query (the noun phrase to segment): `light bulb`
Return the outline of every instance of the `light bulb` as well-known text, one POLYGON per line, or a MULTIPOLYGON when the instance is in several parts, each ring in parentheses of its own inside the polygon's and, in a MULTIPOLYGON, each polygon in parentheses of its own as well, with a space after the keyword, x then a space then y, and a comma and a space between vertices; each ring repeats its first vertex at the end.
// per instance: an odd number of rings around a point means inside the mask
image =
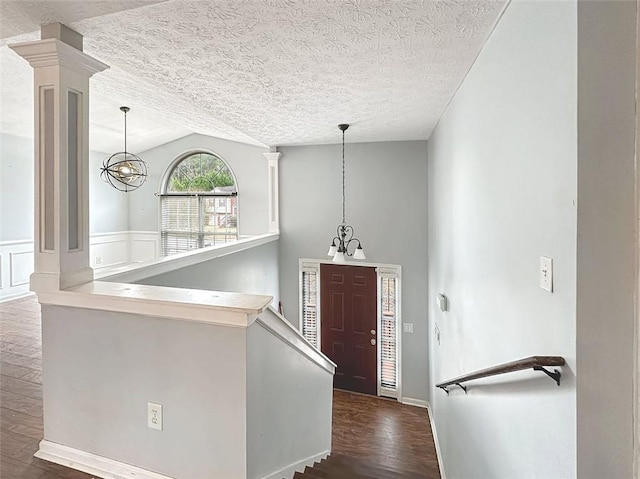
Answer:
POLYGON ((117 167, 117 174, 122 181, 130 182, 136 180, 139 176, 139 170, 130 162, 124 162, 117 167))

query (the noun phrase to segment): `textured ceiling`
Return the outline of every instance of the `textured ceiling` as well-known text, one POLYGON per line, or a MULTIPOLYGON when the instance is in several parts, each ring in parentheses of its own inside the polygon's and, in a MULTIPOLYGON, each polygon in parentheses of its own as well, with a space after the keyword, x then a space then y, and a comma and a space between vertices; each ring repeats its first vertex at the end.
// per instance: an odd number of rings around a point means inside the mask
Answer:
MULTIPOLYGON (((337 123, 352 123, 347 142, 426 139, 477 55, 505 5, 505 0, 306 0, 219 0, 215 1, 171 0, 163 2, 126 1, 69 2, 1 2, 0 32, 8 31, 4 14, 22 19, 13 31, 20 34, 43 19, 62 21, 85 36, 85 51, 112 66, 92 79, 92 149, 110 149, 112 141, 121 141, 120 104, 131 106, 130 144, 148 147, 168 141, 192 131, 252 144, 275 145, 332 143, 341 141, 337 123), (41 10, 35 4, 46 5, 46 12, 38 15, 29 12, 41 10), (59 5, 62 15, 55 16, 59 5)), ((29 67, 6 57, 15 54, 2 47, 0 62, 2 70, 2 131, 18 134, 25 96, 30 97, 24 78, 30 74, 29 67)))

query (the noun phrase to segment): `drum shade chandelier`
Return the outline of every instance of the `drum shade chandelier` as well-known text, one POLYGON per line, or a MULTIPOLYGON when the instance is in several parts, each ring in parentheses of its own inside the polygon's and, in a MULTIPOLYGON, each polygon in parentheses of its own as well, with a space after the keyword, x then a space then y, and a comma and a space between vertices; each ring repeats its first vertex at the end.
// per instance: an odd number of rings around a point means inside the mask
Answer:
POLYGON ((337 228, 337 235, 333 238, 332 243, 328 251, 327 255, 333 257, 333 262, 340 263, 346 262, 348 256, 353 256, 354 259, 366 259, 360 240, 354 237, 354 228, 346 223, 345 178, 345 131, 349 128, 349 124, 341 124, 337 126, 342 132, 342 222, 337 228), (354 249, 353 254, 349 252, 349 245, 354 245, 354 249))
POLYGON ((147 176, 147 165, 143 160, 134 154, 127 152, 127 129, 126 116, 130 109, 129 107, 123 106, 119 108, 124 114, 124 151, 115 153, 108 158, 104 160, 101 170, 101 179, 120 191, 127 192, 137 189, 145 183, 147 176))

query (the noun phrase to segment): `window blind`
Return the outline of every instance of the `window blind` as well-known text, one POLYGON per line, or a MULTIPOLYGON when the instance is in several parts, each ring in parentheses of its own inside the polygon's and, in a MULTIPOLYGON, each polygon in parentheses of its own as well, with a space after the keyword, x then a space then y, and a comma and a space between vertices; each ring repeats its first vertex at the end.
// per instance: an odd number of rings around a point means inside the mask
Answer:
POLYGON ((166 195, 161 197, 161 233, 162 255, 166 256, 231 241, 237 240, 237 196, 166 195))
POLYGON ((318 348, 317 333, 317 273, 314 271, 302 271, 302 301, 303 331, 303 335, 314 347, 318 348))
POLYGON ((381 315, 380 352, 381 387, 394 390, 397 390, 397 305, 396 301, 397 293, 397 282, 396 278, 384 277, 381 280, 381 315))

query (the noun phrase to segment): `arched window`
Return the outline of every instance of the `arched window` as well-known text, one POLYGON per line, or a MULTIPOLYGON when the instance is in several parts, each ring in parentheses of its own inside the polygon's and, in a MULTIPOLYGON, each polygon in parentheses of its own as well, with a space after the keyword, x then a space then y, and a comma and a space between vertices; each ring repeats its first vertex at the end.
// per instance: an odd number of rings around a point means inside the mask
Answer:
POLYGON ((170 166, 163 185, 161 196, 161 225, 162 255, 165 256, 236 240, 238 239, 237 222, 238 209, 236 181, 227 163, 216 155, 205 152, 194 152, 180 158, 170 166))

